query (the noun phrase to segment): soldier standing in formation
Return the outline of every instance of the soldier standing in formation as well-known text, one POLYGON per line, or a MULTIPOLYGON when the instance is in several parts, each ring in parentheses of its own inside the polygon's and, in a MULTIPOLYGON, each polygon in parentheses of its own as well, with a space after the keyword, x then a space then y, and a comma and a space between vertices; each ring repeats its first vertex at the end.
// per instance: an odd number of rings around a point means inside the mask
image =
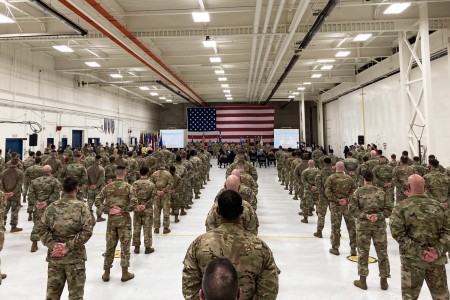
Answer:
POLYGON ((11 227, 11 233, 19 232, 24 229, 17 227, 18 223, 18 217, 21 205, 20 201, 23 182, 24 180, 24 175, 23 171, 18 168, 19 164, 19 158, 13 158, 9 161, 10 165, 4 170, 0 176, 1 180, 0 190, 4 192, 6 196, 7 200, 6 208, 4 214, 4 222, 6 222, 8 213, 11 209, 11 219, 10 223, 11 227))
MULTIPOLYGON (((6 194, 1 191, 0 192, 0 252, 2 251, 4 243, 4 236, 5 228, 4 224, 5 220, 5 211, 7 204, 7 197, 10 196, 6 194)), ((2 280, 6 278, 8 276, 4 273, 2 273, 1 268, 1 257, 0 259, 0 286, 2 281, 2 280)))
POLYGON ((322 238, 322 231, 324 227, 325 223, 325 218, 329 205, 329 201, 325 193, 325 185, 327 178, 335 173, 331 166, 332 162, 330 158, 326 157, 324 160, 324 166, 320 172, 317 175, 315 179, 315 185, 318 189, 319 197, 317 208, 317 214, 318 218, 317 225, 317 230, 313 235, 319 238, 322 238))
POLYGON ((170 210, 171 206, 170 199, 171 195, 170 192, 173 186, 173 178, 171 174, 165 169, 165 161, 161 158, 158 162, 159 169, 151 175, 149 180, 155 184, 156 192, 156 196, 154 204, 154 233, 159 233, 161 225, 161 210, 163 213, 163 234, 167 234, 171 232, 169 228, 170 224, 170 210))
MULTIPOLYGON (((94 164, 87 169, 87 174, 88 180, 87 178, 88 192, 87 194, 88 198, 88 206, 90 209, 93 216, 93 208, 95 201, 96 197, 101 191, 105 185, 105 170, 101 164, 102 157, 100 155, 96 155, 94 164)), ((102 211, 97 209, 96 214, 96 222, 102 222, 106 220, 106 219, 102 217, 102 211)))
POLYGON ((318 189, 316 185, 316 180, 315 182, 316 177, 320 172, 320 170, 316 168, 314 160, 308 160, 308 168, 302 172, 301 178, 302 184, 304 188, 302 200, 303 201, 302 210, 303 219, 300 221, 303 223, 308 223, 308 216, 312 216, 312 212, 314 209, 314 205, 317 204, 318 198, 318 189))
POLYGON ((396 189, 396 203, 398 204, 402 201, 407 198, 406 193, 405 195, 405 190, 407 183, 408 177, 414 174, 414 170, 408 163, 408 157, 406 156, 402 156, 399 163, 393 170, 393 175, 392 177, 393 183, 396 189))

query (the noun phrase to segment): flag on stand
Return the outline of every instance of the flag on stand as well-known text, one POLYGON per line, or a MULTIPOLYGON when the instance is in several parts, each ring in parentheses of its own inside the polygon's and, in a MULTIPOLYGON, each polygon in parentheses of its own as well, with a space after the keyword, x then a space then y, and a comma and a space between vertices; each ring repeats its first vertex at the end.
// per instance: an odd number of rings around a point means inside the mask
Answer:
POLYGON ((160 134, 159 145, 159 149, 162 149, 163 147, 163 138, 162 134, 160 134))
POLYGON ((259 133, 266 143, 273 144, 274 120, 274 107, 258 106, 221 106, 214 108, 187 108, 188 119, 188 138, 196 141, 200 141, 205 138, 210 139, 216 138, 222 142, 233 143, 240 143, 242 136, 254 136, 259 133))
POLYGON ((221 137, 221 131, 219 131, 219 135, 217 137, 217 143, 221 143, 222 138, 221 137))

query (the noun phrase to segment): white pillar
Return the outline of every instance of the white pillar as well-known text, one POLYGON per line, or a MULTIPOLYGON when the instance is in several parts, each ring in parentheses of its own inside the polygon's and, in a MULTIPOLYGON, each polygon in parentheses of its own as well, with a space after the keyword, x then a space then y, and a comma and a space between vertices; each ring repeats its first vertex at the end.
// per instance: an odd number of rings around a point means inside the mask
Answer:
POLYGON ((412 136, 404 135, 406 139, 399 141, 403 149, 409 149, 412 155, 416 155, 417 153, 415 145, 412 141, 414 140, 413 134, 410 131, 409 125, 411 115, 414 108, 410 105, 410 100, 406 90, 407 88, 407 81, 409 77, 408 72, 408 64, 411 57, 411 53, 407 47, 404 41, 404 33, 399 31, 398 35, 399 53, 400 75, 400 108, 398 111, 400 120, 401 120, 400 124, 405 124, 404 132, 412 136))
POLYGON ((321 99, 319 97, 317 104, 317 113, 318 137, 317 146, 323 146, 325 150, 326 148, 324 144, 324 129, 323 110, 323 103, 321 99))
POLYGON ((306 140, 306 130, 305 111, 305 102, 304 93, 302 92, 301 96, 301 100, 299 103, 299 108, 300 126, 300 134, 301 132, 300 138, 301 136, 300 142, 305 142, 306 140))

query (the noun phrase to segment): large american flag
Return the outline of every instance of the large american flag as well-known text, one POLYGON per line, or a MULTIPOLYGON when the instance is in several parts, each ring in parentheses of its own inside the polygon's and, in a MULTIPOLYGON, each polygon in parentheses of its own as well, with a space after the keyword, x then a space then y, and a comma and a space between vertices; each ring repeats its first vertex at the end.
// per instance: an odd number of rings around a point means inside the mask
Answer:
POLYGON ((187 108, 188 122, 188 137, 189 141, 194 140, 195 142, 202 141, 216 141, 220 135, 221 142, 238 143, 246 139, 259 140, 263 139, 264 143, 273 143, 274 126, 274 107, 258 106, 220 106, 215 108, 187 108))

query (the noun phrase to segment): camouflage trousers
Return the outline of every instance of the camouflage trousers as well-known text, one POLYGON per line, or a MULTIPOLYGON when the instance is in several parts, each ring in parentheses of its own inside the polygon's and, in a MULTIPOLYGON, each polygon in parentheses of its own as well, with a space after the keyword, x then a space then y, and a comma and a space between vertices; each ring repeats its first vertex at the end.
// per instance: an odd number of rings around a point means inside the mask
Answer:
POLYGON ((121 249, 121 267, 129 267, 130 263, 130 259, 131 227, 131 218, 129 214, 125 214, 121 216, 108 216, 107 228, 106 233, 106 249, 104 257, 104 269, 110 269, 113 264, 115 253, 116 248, 120 239, 121 249))
POLYGON ((30 236, 30 240, 33 241, 40 241, 39 233, 38 230, 38 226, 40 222, 41 218, 45 211, 46 207, 42 208, 43 209, 38 209, 35 207, 34 206, 33 215, 33 226, 32 231, 30 236))
POLYGON ((282 170, 282 184, 285 185, 287 177, 287 170, 283 165, 282 170))
POLYGON ((317 204, 318 198, 319 193, 314 193, 310 190, 308 189, 304 189, 303 197, 302 198, 300 203, 300 207, 303 214, 303 216, 307 217, 308 215, 312 214, 313 208, 314 210, 314 205, 317 204))
POLYGON ((171 195, 171 202, 170 200, 171 206, 172 214, 178 216, 180 212, 180 208, 183 207, 183 208, 185 207, 181 205, 181 197, 180 193, 175 193, 171 195))
POLYGON ((295 182, 295 178, 292 171, 291 173, 290 171, 289 178, 289 187, 288 187, 290 192, 292 193, 293 189, 294 191, 295 182))
POLYGON ((163 227, 165 228, 169 228, 170 222, 170 210, 171 206, 170 199, 170 195, 166 194, 165 194, 161 197, 156 197, 154 204, 154 228, 160 228, 161 226, 161 211, 163 211, 163 227))
POLYGON ((294 188, 295 196, 297 196, 299 199, 300 201, 303 197, 303 193, 304 187, 302 183, 298 180, 295 180, 294 188))
POLYGON ((401 264, 401 277, 402 299, 405 300, 413 300, 418 299, 424 280, 425 280, 431 293, 432 299, 441 300, 447 300, 450 298, 449 293, 445 265, 430 265, 427 267, 420 267, 407 264, 402 261, 401 264))
POLYGON ((152 247, 152 238, 153 216, 153 209, 147 209, 143 212, 134 212, 133 219, 133 246, 138 247, 141 245, 141 230, 142 228, 144 239, 144 247, 152 247))
POLYGON ((21 206, 20 199, 21 194, 17 194, 7 200, 7 206, 6 206, 4 218, 4 219, 6 223, 7 217, 8 212, 11 210, 11 218, 10 225, 15 228, 18 224, 18 217, 21 206))
POLYGON ((289 189, 289 185, 291 181, 291 176, 289 175, 291 175, 288 169, 286 169, 285 172, 284 183, 286 188, 289 189))
MULTIPOLYGON (((4 228, 3 224, 0 224, 0 252, 2 251, 4 242, 4 228)), ((0 260, 0 285, 2 281, 1 276, 2 272, 1 271, 1 257, 0 260)))
POLYGON ((68 300, 82 300, 84 295, 84 288, 86 279, 85 264, 84 262, 73 264, 65 265, 57 264, 50 262, 48 265, 48 278, 47 285, 46 300, 59 300, 63 291, 66 281, 68 286, 69 295, 68 300))
POLYGON ((23 187, 22 195, 22 199, 23 203, 26 203, 27 202, 26 198, 27 200, 27 195, 29 187, 29 184, 26 182, 24 182, 23 187))
POLYGON ((385 226, 380 228, 375 228, 372 230, 357 230, 356 234, 358 253, 358 276, 368 276, 369 272, 368 265, 369 254, 371 242, 372 240, 376 252, 378 257, 379 277, 384 278, 390 278, 390 267, 388 255, 387 250, 387 235, 385 226))
POLYGON ((194 192, 196 196, 200 193, 200 190, 202 183, 199 172, 194 174, 193 182, 193 186, 194 192))
MULTIPOLYGON (((93 215, 93 207, 95 203, 95 199, 97 195, 102 191, 100 190, 90 190, 89 188, 88 193, 88 206, 91 212, 91 215, 93 215)), ((97 209, 96 211, 96 215, 97 217, 101 217, 102 215, 102 213, 100 209, 97 209)))
POLYGON ((281 181, 282 175, 282 168, 281 164, 278 163, 277 165, 277 169, 278 181, 281 181))
POLYGON ((318 202, 316 209, 317 207, 317 214, 318 218, 317 225, 317 229, 318 231, 322 231, 324 227, 325 223, 325 219, 328 207, 329 207, 329 202, 327 198, 323 196, 320 196, 318 202))
POLYGON ((342 206, 336 203, 332 202, 330 203, 331 221, 331 234, 330 238, 332 247, 338 249, 340 246, 341 228, 342 218, 344 218, 349 235, 350 243, 350 248, 356 248, 356 228, 355 219, 350 213, 347 206, 342 206))

